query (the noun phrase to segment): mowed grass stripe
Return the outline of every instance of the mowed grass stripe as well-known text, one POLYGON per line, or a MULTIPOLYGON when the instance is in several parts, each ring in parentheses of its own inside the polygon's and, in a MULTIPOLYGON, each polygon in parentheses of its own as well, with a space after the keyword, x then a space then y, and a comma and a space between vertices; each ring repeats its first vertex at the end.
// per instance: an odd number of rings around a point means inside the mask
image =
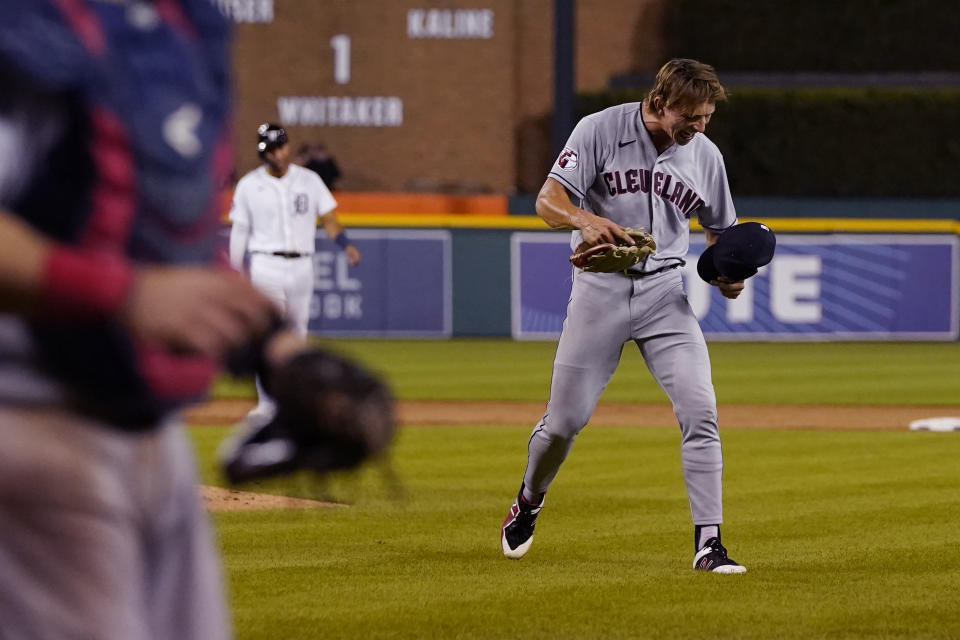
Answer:
MULTIPOLYGON (((238 639, 315 638, 901 638, 960 637, 960 615, 954 602, 960 581, 955 565, 955 523, 959 521, 960 433, 767 431, 724 429, 726 522, 723 533, 732 555, 750 568, 745 576, 700 575, 690 570, 692 536, 679 462, 679 435, 675 428, 588 428, 581 434, 549 495, 531 552, 518 563, 500 557, 497 530, 521 477, 529 426, 448 428, 406 427, 396 443, 392 466, 403 485, 400 495, 376 466, 315 484, 300 476, 264 488, 292 495, 352 502, 349 509, 216 514, 216 521, 232 591, 238 639)), ((223 430, 194 428, 205 484, 221 482, 209 457, 223 430)))
MULTIPOLYGON (((710 342, 714 384, 720 403, 724 404, 955 405, 960 404, 960 343, 744 343, 710 342)), ((320 343, 348 355, 387 376, 400 400, 525 400, 546 402, 556 345, 552 342, 516 342, 504 339, 459 339, 451 340, 339 340, 320 343)), ((621 364, 601 398, 601 402, 667 402, 666 398, 647 370, 636 348, 628 343, 624 349, 621 364)), ((251 397, 253 392, 250 381, 222 378, 214 394, 224 397, 251 397)))

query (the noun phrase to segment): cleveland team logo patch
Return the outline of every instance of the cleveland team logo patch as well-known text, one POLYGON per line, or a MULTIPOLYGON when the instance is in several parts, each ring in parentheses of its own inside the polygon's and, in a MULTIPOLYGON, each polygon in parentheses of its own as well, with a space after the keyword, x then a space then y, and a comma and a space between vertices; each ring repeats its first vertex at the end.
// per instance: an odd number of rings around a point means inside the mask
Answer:
POLYGON ((568 171, 574 170, 578 165, 578 154, 573 150, 569 148, 565 148, 558 157, 557 164, 561 169, 568 171))

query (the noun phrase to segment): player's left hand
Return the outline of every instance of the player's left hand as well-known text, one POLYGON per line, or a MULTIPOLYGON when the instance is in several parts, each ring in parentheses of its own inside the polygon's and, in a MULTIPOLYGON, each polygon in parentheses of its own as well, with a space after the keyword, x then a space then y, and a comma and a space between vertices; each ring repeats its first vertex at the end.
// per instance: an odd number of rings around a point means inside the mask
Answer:
POLYGON ((351 266, 357 266, 360 262, 362 258, 362 254, 355 246, 351 244, 346 246, 345 251, 346 255, 351 266))
POLYGON ((735 299, 741 294, 745 287, 745 280, 735 281, 731 280, 724 276, 720 276, 717 280, 711 281, 710 284, 717 287, 725 298, 731 299, 735 299))

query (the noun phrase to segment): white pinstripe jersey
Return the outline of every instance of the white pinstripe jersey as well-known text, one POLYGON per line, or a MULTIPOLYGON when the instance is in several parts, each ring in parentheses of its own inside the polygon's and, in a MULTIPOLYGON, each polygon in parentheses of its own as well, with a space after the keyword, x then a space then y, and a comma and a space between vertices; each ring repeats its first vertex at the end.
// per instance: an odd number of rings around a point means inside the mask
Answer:
MULTIPOLYGON (((689 218, 694 214, 704 228, 719 233, 736 224, 737 220, 721 153, 704 134, 699 133, 686 145, 673 145, 659 155, 642 120, 641 102, 618 105, 584 117, 576 126, 549 174, 573 194, 582 208, 626 227, 642 227, 654 235, 658 251, 633 269, 645 272, 683 260, 689 248, 689 218)), ((570 247, 575 247, 583 240, 580 231, 574 231, 570 247)))

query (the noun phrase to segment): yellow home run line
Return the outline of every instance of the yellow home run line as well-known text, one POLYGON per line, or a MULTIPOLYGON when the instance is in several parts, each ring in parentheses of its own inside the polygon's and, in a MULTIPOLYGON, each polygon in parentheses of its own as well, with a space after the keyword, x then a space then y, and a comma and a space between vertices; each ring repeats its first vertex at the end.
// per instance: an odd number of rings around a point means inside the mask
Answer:
POLYGON ((538 216, 455 214, 379 214, 343 213, 337 212, 338 219, 346 226, 351 227, 420 227, 443 228, 490 228, 513 229, 550 229, 538 216))
POLYGON ((767 219, 743 218, 740 222, 753 221, 766 223, 775 231, 808 232, 853 232, 946 233, 960 234, 960 222, 948 219, 882 219, 860 218, 771 218, 767 219))
MULTIPOLYGON (((536 230, 548 230, 547 225, 538 216, 447 214, 383 214, 339 213, 338 217, 347 227, 454 228, 466 228, 536 230)), ((741 222, 754 221, 766 223, 777 232, 806 232, 810 233, 843 232, 933 233, 951 233, 960 235, 960 221, 945 219, 885 219, 863 218, 781 218, 773 217, 768 219, 740 218, 741 222)), ((697 230, 702 228, 693 220, 691 228, 697 230)))

